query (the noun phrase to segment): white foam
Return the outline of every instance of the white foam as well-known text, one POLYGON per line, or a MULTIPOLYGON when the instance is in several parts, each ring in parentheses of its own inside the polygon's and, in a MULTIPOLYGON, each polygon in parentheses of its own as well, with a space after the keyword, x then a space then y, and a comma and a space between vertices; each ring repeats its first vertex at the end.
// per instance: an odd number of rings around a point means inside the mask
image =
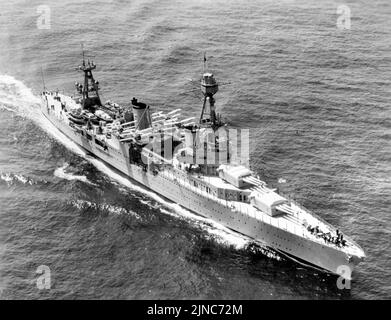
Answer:
POLYGON ((86 200, 74 200, 70 202, 73 206, 80 210, 82 210, 87 208, 91 208, 95 210, 107 211, 108 212, 112 214, 120 215, 127 214, 131 215, 137 219, 141 219, 141 218, 138 214, 134 212, 121 207, 108 204, 105 203, 101 204, 94 203, 86 200))
POLYGON ((8 183, 11 183, 13 180, 13 176, 12 178, 11 174, 7 173, 3 174, 3 172, 0 177, 2 180, 8 183))
POLYGON ((24 184, 28 183, 29 180, 27 180, 29 179, 21 175, 15 175, 14 177, 19 181, 24 184))
POLYGON ((280 184, 286 183, 286 179, 283 178, 279 178, 278 181, 278 183, 282 183, 280 184))
POLYGON ((0 110, 4 110, 15 113, 16 111, 15 110, 8 107, 4 105, 1 105, 0 108, 0 110))
POLYGON ((32 105, 36 105, 40 103, 39 97, 35 96, 31 90, 20 81, 17 80, 11 76, 5 75, 0 75, 0 105, 9 111, 17 111, 20 115, 25 116, 29 116, 28 113, 32 105))
POLYGON ((75 180, 79 181, 93 185, 95 185, 87 179, 87 177, 83 175, 75 175, 71 173, 67 173, 65 169, 69 167, 69 165, 70 164, 66 163, 61 167, 57 168, 54 172, 54 176, 59 177, 57 178, 65 179, 70 181, 75 180))
POLYGON ((29 184, 31 185, 35 183, 31 178, 23 176, 24 175, 19 174, 5 173, 1 173, 0 178, 8 184, 12 184, 13 182, 17 181, 23 184, 29 184))

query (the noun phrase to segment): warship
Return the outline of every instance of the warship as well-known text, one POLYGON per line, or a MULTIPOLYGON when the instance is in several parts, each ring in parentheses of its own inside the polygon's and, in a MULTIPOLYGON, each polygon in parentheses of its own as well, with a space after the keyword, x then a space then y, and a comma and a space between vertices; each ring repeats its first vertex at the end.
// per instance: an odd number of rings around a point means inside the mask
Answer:
POLYGON ((200 117, 182 117, 180 108, 168 112, 152 111, 150 105, 133 98, 127 106, 108 101, 102 104, 99 83, 92 74, 97 64, 85 58, 83 50, 82 64, 76 68, 84 74, 84 83, 76 82, 74 95, 47 90, 45 86, 41 96, 43 100, 41 112, 52 124, 70 139, 91 154, 100 159, 126 176, 167 199, 199 215, 210 219, 263 245, 273 251, 304 265, 349 279, 355 266, 365 258, 365 253, 352 239, 315 214, 266 184, 250 167, 239 152, 237 131, 231 130, 216 111, 214 95, 218 92, 219 85, 213 74, 205 70, 205 56, 204 69, 199 84, 203 96, 203 102, 200 117))

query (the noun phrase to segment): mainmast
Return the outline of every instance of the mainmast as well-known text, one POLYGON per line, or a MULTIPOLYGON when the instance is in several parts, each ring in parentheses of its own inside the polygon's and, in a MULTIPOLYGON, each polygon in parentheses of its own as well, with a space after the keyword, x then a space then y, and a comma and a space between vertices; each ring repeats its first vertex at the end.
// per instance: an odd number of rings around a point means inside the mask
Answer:
POLYGON ((88 60, 86 63, 85 56, 83 46, 82 47, 82 54, 83 56, 82 65, 77 68, 84 72, 84 85, 80 83, 76 82, 75 85, 78 91, 82 96, 82 105, 84 109, 90 109, 96 106, 102 106, 101 101, 99 95, 99 82, 94 79, 92 72, 92 70, 96 69, 96 66, 93 61, 88 60))
POLYGON ((214 95, 218 92, 219 86, 212 73, 207 71, 207 61, 206 56, 204 53, 203 69, 203 73, 200 81, 201 91, 204 96, 202 109, 199 121, 199 125, 185 132, 185 138, 186 144, 192 152, 186 150, 184 162, 193 165, 197 165, 197 169, 199 173, 206 175, 216 176, 218 167, 222 164, 226 164, 230 161, 228 134, 220 117, 216 112, 214 95))
POLYGON ((204 56, 204 72, 201 79, 201 90, 204 96, 203 105, 200 118, 200 125, 204 127, 211 127, 214 129, 216 129, 222 125, 221 120, 217 117, 215 109, 215 100, 213 96, 218 92, 218 84, 214 77, 212 73, 205 71, 207 61, 205 53, 204 56))

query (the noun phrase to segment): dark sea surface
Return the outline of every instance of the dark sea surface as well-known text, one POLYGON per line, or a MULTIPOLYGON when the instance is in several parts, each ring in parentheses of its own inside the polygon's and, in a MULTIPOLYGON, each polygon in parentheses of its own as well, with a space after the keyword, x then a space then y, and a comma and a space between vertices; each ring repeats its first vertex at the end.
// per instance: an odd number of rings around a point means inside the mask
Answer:
POLYGON ((10 1, 0 0, 0 299, 114 299, 174 298, 237 299, 383 299, 391 297, 391 4, 388 0, 362 1, 343 1, 352 10, 351 30, 337 29, 337 7, 343 2, 324 0, 258 0, 236 1, 230 0, 78 1, 10 1), (183 109, 186 115, 198 115, 201 107, 200 95, 188 79, 198 79, 202 71, 203 53, 207 52, 209 68, 224 85, 216 96, 216 106, 232 127, 251 128, 251 168, 272 186, 277 186, 329 222, 337 226, 360 244, 368 258, 354 270, 350 291, 337 289, 335 278, 287 261, 252 252, 248 247, 249 240, 177 206, 125 178, 99 161, 88 156, 44 121, 39 112, 39 93, 42 89, 41 66, 47 87, 72 93, 74 82, 82 80, 74 68, 81 63, 80 43, 98 66, 95 76, 101 83, 103 99, 127 104, 134 95, 157 110, 183 109), (51 290, 39 290, 36 285, 37 269, 42 264, 51 269, 51 290), (37 29, 37 7, 45 3, 51 10, 51 29, 37 29))

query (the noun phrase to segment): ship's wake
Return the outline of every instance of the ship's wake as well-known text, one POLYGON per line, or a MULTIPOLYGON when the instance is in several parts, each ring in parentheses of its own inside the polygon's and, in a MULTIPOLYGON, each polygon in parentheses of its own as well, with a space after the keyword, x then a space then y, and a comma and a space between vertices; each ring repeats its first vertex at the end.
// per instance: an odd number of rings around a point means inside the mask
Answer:
POLYGON ((112 204, 102 203, 100 204, 85 200, 83 200, 77 199, 79 200, 75 200, 69 201, 69 205, 70 204, 79 210, 84 211, 82 210, 92 209, 96 211, 102 211, 107 212, 111 214, 122 215, 130 215, 138 220, 142 219, 141 218, 138 214, 133 211, 123 208, 123 207, 111 205, 112 204))
POLYGON ((0 108, 7 111, 16 113, 20 116, 29 118, 36 121, 41 117, 38 117, 38 112, 30 112, 34 110, 38 110, 38 108, 35 108, 41 101, 31 90, 20 81, 17 80, 11 76, 5 75, 0 75, 0 108))
MULTIPOLYGON (((252 252, 256 251, 275 259, 280 260, 281 256, 270 250, 263 244, 256 242, 252 239, 237 233, 209 219, 201 217, 183 208, 177 204, 170 202, 164 199, 156 193, 146 189, 139 185, 134 183, 108 166, 104 163, 96 158, 89 155, 79 146, 64 135, 43 116, 40 111, 41 99, 32 92, 33 91, 21 82, 10 76, 4 75, 0 75, 0 110, 8 112, 13 112, 19 116, 32 120, 52 137, 67 148, 91 163, 100 171, 109 177, 111 182, 117 185, 118 189, 124 186, 128 189, 145 195, 160 204, 158 208, 163 214, 171 215, 179 219, 184 219, 189 222, 196 225, 208 233, 211 239, 224 246, 235 248, 237 250, 248 250, 252 252)), ((77 180, 85 183, 92 184, 84 175, 78 175, 72 174, 66 171, 68 163, 61 167, 56 169, 54 175, 59 178, 70 180, 77 180)), ((73 204, 80 207, 89 204, 77 202, 73 204)), ((116 211, 115 207, 110 209, 116 211)))
POLYGON ((27 177, 21 174, 7 173, 1 173, 0 175, 0 179, 9 185, 14 185, 15 183, 19 183, 25 185, 30 185, 37 184, 37 182, 33 179, 29 177, 27 177))
POLYGON ((69 172, 68 173, 66 169, 70 166, 68 165, 70 164, 66 163, 61 167, 57 168, 54 172, 54 176, 58 177, 58 178, 67 180, 72 181, 74 180, 79 181, 92 185, 97 186, 97 185, 88 180, 86 176, 84 175, 79 175, 69 172))

